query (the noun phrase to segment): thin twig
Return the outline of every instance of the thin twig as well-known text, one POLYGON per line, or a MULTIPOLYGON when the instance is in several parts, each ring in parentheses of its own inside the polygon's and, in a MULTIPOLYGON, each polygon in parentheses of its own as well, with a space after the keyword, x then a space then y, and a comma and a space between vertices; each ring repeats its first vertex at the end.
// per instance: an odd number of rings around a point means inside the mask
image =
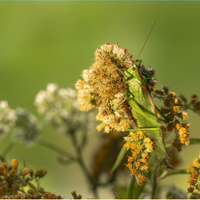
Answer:
POLYGON ((155 166, 155 168, 153 174, 153 182, 152 195, 151 199, 155 199, 157 185, 158 171, 158 166, 155 166))
POLYGON ((47 148, 67 158, 71 160, 72 161, 77 161, 77 158, 73 155, 65 150, 53 144, 40 139, 38 142, 38 144, 47 148))

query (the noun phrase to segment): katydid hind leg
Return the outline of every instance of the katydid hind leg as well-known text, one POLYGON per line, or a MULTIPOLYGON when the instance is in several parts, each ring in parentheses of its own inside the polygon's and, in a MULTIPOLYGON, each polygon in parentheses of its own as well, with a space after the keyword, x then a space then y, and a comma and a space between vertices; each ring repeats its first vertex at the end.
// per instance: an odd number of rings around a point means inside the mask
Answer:
POLYGON ((132 129, 128 129, 125 131, 151 131, 158 130, 161 128, 157 127, 143 127, 145 128, 141 127, 140 128, 132 129))

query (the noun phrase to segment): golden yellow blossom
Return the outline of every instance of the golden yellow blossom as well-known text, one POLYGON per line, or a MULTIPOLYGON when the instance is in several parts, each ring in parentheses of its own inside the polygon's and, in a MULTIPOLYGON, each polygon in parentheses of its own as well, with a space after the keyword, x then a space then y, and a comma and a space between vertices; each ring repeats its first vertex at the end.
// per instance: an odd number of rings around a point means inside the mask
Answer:
POLYGON ((18 163, 16 159, 12 159, 11 161, 11 165, 14 169, 15 168, 18 166, 18 163))
POLYGON ((126 137, 124 137, 125 143, 126 141, 125 146, 129 151, 129 148, 131 152, 131 156, 128 156, 128 163, 126 166, 130 169, 131 173, 135 175, 138 185, 142 185, 146 175, 147 175, 148 171, 148 166, 147 161, 149 157, 149 155, 153 150, 153 143, 149 137, 146 137, 145 133, 143 131, 139 131, 137 132, 130 132, 128 136, 126 137))
POLYGON ((173 132, 175 135, 174 140, 172 143, 175 148, 179 151, 183 150, 182 149, 182 145, 187 146, 189 145, 189 133, 188 129, 190 124, 184 121, 188 119, 188 113, 184 111, 180 111, 184 104, 181 99, 176 97, 176 93, 169 91, 169 89, 165 87, 164 86, 162 91, 164 91, 165 92, 161 94, 157 93, 154 94, 155 97, 158 98, 163 101, 164 106, 161 107, 161 112, 166 116, 167 120, 165 122, 159 121, 163 125, 160 127, 163 134, 165 136, 167 132, 173 132))
POLYGON ((186 170, 189 175, 190 175, 189 178, 188 182, 190 185, 189 189, 188 187, 188 192, 192 194, 191 195, 190 198, 194 198, 194 195, 198 195, 199 198, 200 196, 200 156, 197 158, 195 158, 190 166, 188 166, 186 170))

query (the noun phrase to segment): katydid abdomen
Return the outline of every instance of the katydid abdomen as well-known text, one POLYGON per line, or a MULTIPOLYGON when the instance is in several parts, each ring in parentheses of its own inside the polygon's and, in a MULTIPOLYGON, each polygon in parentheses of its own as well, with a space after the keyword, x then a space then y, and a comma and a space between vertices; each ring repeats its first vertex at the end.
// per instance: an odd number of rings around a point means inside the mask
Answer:
POLYGON ((155 111, 155 107, 153 103, 152 99, 144 78, 141 74, 139 70, 138 66, 134 65, 129 68, 125 73, 125 80, 128 86, 126 91, 125 94, 127 101, 131 107, 133 116, 135 118, 136 122, 136 128, 132 130, 144 130, 146 135, 152 139, 155 145, 154 149, 159 161, 163 161, 165 160, 167 156, 163 140, 161 134, 159 126, 159 123, 155 122, 157 117, 155 111))

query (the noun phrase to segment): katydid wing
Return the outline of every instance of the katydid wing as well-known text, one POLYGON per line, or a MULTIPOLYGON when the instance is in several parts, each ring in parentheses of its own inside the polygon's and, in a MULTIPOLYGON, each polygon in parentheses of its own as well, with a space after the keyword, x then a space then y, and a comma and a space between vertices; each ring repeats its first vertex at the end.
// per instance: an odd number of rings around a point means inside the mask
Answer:
POLYGON ((134 117, 137 121, 137 124, 138 128, 142 127, 141 130, 146 130, 146 135, 154 140, 155 146, 155 152, 159 160, 161 161, 165 160, 167 156, 165 148, 161 134, 159 129, 159 125, 156 121, 156 118, 155 107, 151 97, 151 95, 145 82, 145 79, 140 72, 139 67, 136 65, 132 65, 125 73, 126 80, 128 87, 126 93, 127 102, 128 102, 132 109, 132 113, 134 117), (155 128, 154 130, 150 130, 151 128, 155 128))

